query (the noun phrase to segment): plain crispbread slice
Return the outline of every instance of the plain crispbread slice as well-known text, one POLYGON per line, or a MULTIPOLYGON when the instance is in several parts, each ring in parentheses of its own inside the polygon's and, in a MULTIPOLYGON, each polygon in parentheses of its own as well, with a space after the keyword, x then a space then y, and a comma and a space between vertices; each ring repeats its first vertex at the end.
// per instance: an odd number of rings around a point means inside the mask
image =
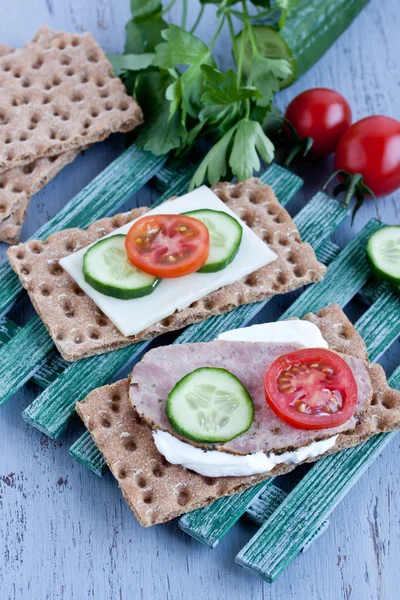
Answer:
POLYGON ((53 157, 43 157, 27 165, 10 169, 0 174, 0 240, 9 244, 17 244, 30 202, 31 196, 37 192, 59 173, 61 169, 75 159, 76 153, 72 151, 53 157))
POLYGON ((129 131, 142 122, 142 113, 135 101, 128 95, 121 80, 113 76, 111 65, 98 45, 90 34, 74 35, 53 32, 46 26, 40 29, 34 40, 21 49, 0 57, 0 119, 5 142, 0 148, 0 172, 30 163, 43 156, 56 156, 102 140, 114 131, 129 131))
MULTIPOLYGON (((94 390, 85 400, 77 404, 77 410, 115 477, 128 504, 141 524, 147 526, 163 522, 211 503, 223 496, 235 494, 273 476, 285 473, 295 468, 295 464, 278 466, 268 474, 244 477, 207 478, 176 465, 169 465, 156 449, 149 426, 141 420, 130 404, 128 396, 129 382, 125 379, 114 384, 94 390)), ((368 366, 374 393, 371 405, 353 432, 340 435, 332 453, 361 443, 374 434, 395 429, 400 426, 400 393, 389 388, 382 368, 377 364, 368 366)), ((367 360, 365 346, 361 338, 338 305, 334 305, 320 311, 317 315, 308 314, 304 318, 317 324, 332 349, 367 360)))
POLYGON ((97 308, 93 301, 79 290, 73 280, 57 263, 61 258, 80 248, 85 246, 142 214, 145 209, 138 209, 93 223, 88 230, 65 230, 50 236, 45 243, 34 241, 9 249, 8 254, 11 265, 19 276, 22 284, 27 290, 36 309, 49 331, 58 349, 66 360, 73 360, 108 351, 145 339, 153 338, 165 332, 179 329, 212 316, 230 311, 240 305, 264 300, 274 295, 287 292, 306 284, 321 280, 326 268, 318 262, 310 245, 301 242, 296 226, 288 213, 278 202, 270 187, 262 184, 255 178, 236 184, 225 183, 217 184, 213 189, 217 195, 263 239, 278 256, 276 260, 240 281, 216 291, 201 300, 153 325, 137 335, 125 338, 97 308))

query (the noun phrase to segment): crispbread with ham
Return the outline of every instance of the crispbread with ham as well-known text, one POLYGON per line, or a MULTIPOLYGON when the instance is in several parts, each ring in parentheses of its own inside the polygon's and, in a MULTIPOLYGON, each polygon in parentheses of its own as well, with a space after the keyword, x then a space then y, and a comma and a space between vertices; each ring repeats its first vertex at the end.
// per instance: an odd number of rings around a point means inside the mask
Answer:
MULTIPOLYGON (((163 522, 211 503, 221 497, 238 493, 266 479, 293 470, 295 465, 279 465, 266 474, 238 477, 209 478, 187 470, 178 465, 170 465, 158 452, 153 440, 151 427, 141 419, 129 402, 129 382, 125 380, 95 390, 83 401, 77 404, 77 410, 115 477, 128 504, 141 524, 147 526, 163 522)), ((340 434, 333 449, 318 458, 361 443, 375 434, 395 429, 400 426, 400 392, 393 390, 388 386, 383 369, 378 365, 369 365, 364 342, 338 305, 333 305, 321 310, 317 315, 309 314, 304 317, 318 326, 330 349, 364 361, 373 390, 373 397, 366 410, 360 417, 354 429, 340 434)))
POLYGON ((280 356, 298 349, 298 345, 288 344, 216 341, 208 343, 183 344, 159 347, 149 351, 134 368, 130 377, 130 401, 140 417, 145 419, 152 429, 160 429, 166 431, 188 443, 207 449, 215 449, 236 454, 248 454, 256 452, 267 452, 282 453, 337 434, 354 429, 356 423, 371 401, 372 391, 366 366, 361 359, 350 356, 342 355, 352 370, 357 382, 358 390, 358 404, 355 416, 338 427, 313 431, 295 429, 283 421, 274 413, 265 400, 263 380, 266 370, 273 361, 280 356), (169 393, 178 381, 194 370, 201 367, 215 367, 225 369, 236 376, 247 389, 253 401, 255 412, 253 421, 249 430, 230 441, 219 445, 203 444, 188 439, 181 435, 171 426, 166 413, 166 405, 169 393))

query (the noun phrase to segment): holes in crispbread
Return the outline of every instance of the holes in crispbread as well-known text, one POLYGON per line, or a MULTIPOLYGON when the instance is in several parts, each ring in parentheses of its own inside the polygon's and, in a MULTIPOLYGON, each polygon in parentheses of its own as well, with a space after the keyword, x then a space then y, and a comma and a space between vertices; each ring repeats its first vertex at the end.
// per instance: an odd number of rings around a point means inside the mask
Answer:
POLYGON ((50 274, 54 276, 58 276, 62 274, 64 272, 62 267, 59 265, 58 261, 52 261, 54 262, 49 262, 49 270, 50 274))
POLYGON ((306 273, 306 268, 305 270, 304 266, 298 265, 293 271, 295 277, 300 278, 304 277, 306 273))
POLYGON ((82 72, 80 79, 81 83, 85 84, 86 83, 89 81, 89 78, 87 73, 85 71, 83 74, 82 72))
POLYGON ((32 69, 38 70, 39 69, 43 66, 44 61, 43 61, 42 57, 37 57, 37 58, 33 64, 32 65, 32 69))
POLYGON ((119 478, 117 479, 126 479, 128 475, 128 473, 126 469, 122 467, 122 468, 119 469, 117 477, 119 478))
POLYGON ((18 250, 16 254, 16 258, 19 260, 23 260, 25 256, 25 252, 21 249, 22 250, 18 250))
POLYGON ((101 421, 100 419, 101 425, 101 426, 105 428, 109 428, 111 427, 111 423, 110 419, 106 416, 101 416, 101 421))
POLYGON ((159 478, 163 477, 164 473, 164 471, 161 466, 162 465, 156 464, 152 469, 152 473, 155 477, 159 478))
POLYGON ((75 316, 75 311, 72 303, 70 299, 64 296, 62 296, 59 301, 61 307, 64 312, 64 313, 67 318, 71 318, 75 316))
POLYGON ((88 330, 88 337, 93 340, 97 340, 100 339, 101 335, 101 334, 98 328, 91 326, 89 326, 87 330, 88 330))
POLYGON ((143 502, 146 504, 151 504, 153 501, 153 497, 152 493, 148 492, 143 496, 143 502))
POLYGON ((99 96, 102 98, 106 98, 109 96, 109 92, 108 89, 101 89, 99 93, 99 96))
POLYGON ((140 474, 136 476, 136 482, 139 488, 143 489, 144 488, 147 486, 147 481, 144 475, 140 474))
POLYGON ((211 311, 215 308, 216 304, 214 299, 210 298, 206 298, 204 301, 204 306, 205 310, 210 311, 211 311))
POLYGON ((39 284, 39 290, 42 296, 47 297, 49 297, 51 294, 51 290, 50 286, 46 283, 43 283, 39 284))
POLYGON ((119 110, 123 111, 127 111, 129 107, 128 102, 124 100, 120 102, 118 106, 119 110))
POLYGON ((70 56, 65 54, 61 56, 60 61, 61 65, 67 66, 70 65, 72 60, 70 56))
POLYGON ((83 99, 83 94, 80 92, 75 91, 71 96, 71 98, 70 98, 73 103, 77 103, 82 101, 83 99))
POLYGON ((239 189, 233 188, 235 189, 230 190, 229 193, 230 197, 234 199, 235 199, 239 198, 241 194, 240 193, 239 189))
POLYGON ((265 243, 271 245, 273 241, 273 234, 274 233, 267 231, 263 233, 263 238, 262 238, 265 243))
POLYGON ((22 87, 27 88, 29 88, 30 87, 32 83, 30 79, 28 78, 24 78, 21 82, 22 87))
POLYGON ((80 42, 79 38, 75 37, 73 38, 72 38, 71 42, 71 46, 74 47, 75 47, 79 46, 80 42))
POLYGON ((254 192, 250 192, 249 196, 248 197, 249 202, 253 204, 260 204, 263 202, 263 198, 261 194, 258 194, 254 192))
POLYGON ((186 486, 182 486, 178 494, 177 499, 177 503, 181 506, 186 506, 188 503, 190 499, 191 494, 189 488, 186 486))
POLYGON ((96 324, 100 327, 104 327, 108 326, 108 320, 106 316, 102 314, 97 314, 95 317, 96 324))
POLYGON ((203 476, 203 481, 206 485, 211 486, 212 486, 216 484, 218 480, 217 480, 214 478, 203 476))
POLYGON ((256 273, 251 273, 251 274, 247 276, 245 280, 245 284, 250 287, 256 287, 258 284, 258 277, 256 273))
POLYGON ((164 327, 168 327, 172 325, 174 320, 174 317, 172 316, 170 316, 165 318, 161 321, 161 325, 164 327))
POLYGON ((286 285, 288 281, 288 277, 286 273, 282 271, 280 271, 277 275, 276 280, 279 285, 286 285))
POLYGON ((136 451, 137 447, 137 445, 134 439, 131 435, 127 436, 122 437, 122 444, 125 449, 130 452, 132 452, 136 451))
POLYGON ((24 264, 21 269, 20 271, 21 275, 22 275, 26 276, 30 274, 31 270, 31 268, 29 264, 24 264))
POLYGON ((34 241, 28 244, 30 245, 28 246, 31 252, 35 254, 39 254, 43 251, 43 247, 42 244, 36 241, 34 241))
POLYGON ((23 188, 21 184, 15 184, 12 189, 12 192, 16 194, 22 193, 23 192, 23 188))
POLYGON ((97 63, 99 61, 99 57, 98 56, 94 51, 87 56, 88 61, 93 63, 97 63))

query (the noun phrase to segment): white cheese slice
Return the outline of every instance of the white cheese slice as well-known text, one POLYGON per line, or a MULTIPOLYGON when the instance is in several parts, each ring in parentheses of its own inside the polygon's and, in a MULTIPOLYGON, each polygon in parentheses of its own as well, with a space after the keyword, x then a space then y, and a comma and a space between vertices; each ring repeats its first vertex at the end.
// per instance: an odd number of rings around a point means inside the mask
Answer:
MULTIPOLYGON (((251 273, 275 260, 278 256, 205 185, 179 198, 164 203, 146 214, 176 214, 199 209, 210 209, 226 212, 240 222, 243 228, 243 235, 239 251, 233 262, 220 272, 214 273, 195 273, 180 278, 163 280, 150 296, 129 300, 122 300, 106 296, 95 290, 85 282, 82 270, 83 258, 88 246, 60 260, 61 265, 82 289, 125 336, 131 336, 140 332, 157 322, 171 315, 177 310, 181 310, 212 292, 241 279, 251 273)), ((134 221, 132 221, 108 235, 126 234, 134 221)))

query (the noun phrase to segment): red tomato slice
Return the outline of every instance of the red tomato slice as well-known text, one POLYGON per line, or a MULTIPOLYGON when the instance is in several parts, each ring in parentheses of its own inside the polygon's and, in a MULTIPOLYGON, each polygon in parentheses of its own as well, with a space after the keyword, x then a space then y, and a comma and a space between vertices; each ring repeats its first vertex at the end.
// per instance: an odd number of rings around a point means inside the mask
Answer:
POLYGON ((147 273, 160 278, 175 278, 184 276, 194 272, 201 268, 208 259, 209 249, 209 230, 200 220, 185 215, 167 214, 156 214, 141 218, 133 224, 126 237, 125 246, 129 260, 137 268, 147 273))
POLYGON ((338 354, 326 349, 314 348, 316 349, 303 349, 285 354, 277 358, 268 368, 265 375, 264 383, 266 399, 270 407, 283 421, 296 428, 311 430, 317 430, 335 427, 344 423, 354 415, 358 397, 358 391, 356 381, 350 367, 338 354))

